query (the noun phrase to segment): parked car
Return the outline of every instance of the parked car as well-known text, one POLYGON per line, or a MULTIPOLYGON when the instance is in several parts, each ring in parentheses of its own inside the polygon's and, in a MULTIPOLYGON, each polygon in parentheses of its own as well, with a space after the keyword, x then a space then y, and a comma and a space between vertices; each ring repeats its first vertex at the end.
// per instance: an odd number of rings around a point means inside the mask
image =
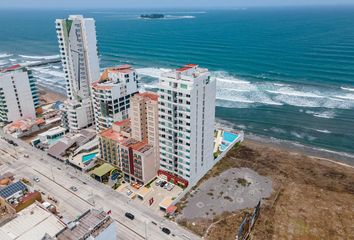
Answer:
POLYGON ((168 182, 165 181, 161 182, 160 187, 164 187, 167 183, 168 182))
POLYGON ((24 154, 25 159, 26 158, 29 158, 29 155, 28 154, 24 154))
POLYGON ((157 179, 155 182, 155 185, 158 186, 160 185, 162 180, 161 179, 157 179))
POLYGON ((130 196, 133 192, 131 190, 127 190, 127 195, 130 196))
POLYGON ((162 231, 168 235, 172 232, 168 229, 169 228, 164 227, 163 226, 162 231))
POLYGON ((135 216, 134 218, 134 215, 128 212, 127 213, 126 211, 125 216, 131 220, 134 220, 135 216))
POLYGON ((169 191, 170 191, 174 188, 174 184, 170 183, 169 182, 167 189, 169 191))
POLYGON ((78 190, 77 187, 73 186, 71 186, 70 189, 75 192, 78 190))

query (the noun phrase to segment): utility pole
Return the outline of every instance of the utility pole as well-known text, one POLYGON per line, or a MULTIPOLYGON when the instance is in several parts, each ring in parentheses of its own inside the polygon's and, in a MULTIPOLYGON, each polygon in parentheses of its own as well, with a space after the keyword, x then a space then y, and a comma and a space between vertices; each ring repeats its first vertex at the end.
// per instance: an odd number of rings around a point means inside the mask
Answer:
POLYGON ((148 240, 148 235, 147 231, 148 225, 147 221, 145 221, 145 239, 148 240))
POLYGON ((55 181, 54 175, 53 172, 53 166, 51 166, 51 170, 52 176, 53 181, 55 181))

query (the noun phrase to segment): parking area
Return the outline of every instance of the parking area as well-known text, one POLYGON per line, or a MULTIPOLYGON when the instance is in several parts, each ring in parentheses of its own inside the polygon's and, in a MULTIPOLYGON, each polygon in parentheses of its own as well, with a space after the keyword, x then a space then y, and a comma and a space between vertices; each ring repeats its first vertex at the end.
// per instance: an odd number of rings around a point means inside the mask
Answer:
POLYGON ((159 215, 163 216, 165 212, 159 208, 164 205, 166 209, 174 199, 182 193, 183 189, 180 187, 171 183, 169 183, 161 179, 157 178, 149 184, 145 186, 138 189, 133 187, 128 183, 123 183, 117 190, 117 191, 127 195, 131 198, 131 200, 148 208, 152 210, 159 215))

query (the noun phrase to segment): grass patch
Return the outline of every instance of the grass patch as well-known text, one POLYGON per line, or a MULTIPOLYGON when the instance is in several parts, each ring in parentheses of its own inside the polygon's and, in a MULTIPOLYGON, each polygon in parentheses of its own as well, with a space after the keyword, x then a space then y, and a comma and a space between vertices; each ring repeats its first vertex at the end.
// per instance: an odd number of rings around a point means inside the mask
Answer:
POLYGON ((247 179, 242 178, 238 178, 237 181, 237 183, 244 187, 246 187, 250 185, 251 183, 246 180, 247 179))

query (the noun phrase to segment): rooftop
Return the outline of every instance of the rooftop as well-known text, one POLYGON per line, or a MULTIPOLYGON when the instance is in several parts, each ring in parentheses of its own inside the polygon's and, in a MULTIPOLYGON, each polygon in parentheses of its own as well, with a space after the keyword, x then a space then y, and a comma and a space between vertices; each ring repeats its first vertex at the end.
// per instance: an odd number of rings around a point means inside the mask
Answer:
POLYGON ((21 64, 17 64, 3 69, 0 69, 0 73, 4 73, 14 71, 22 68, 24 66, 19 65, 21 64))
POLYGON ((197 78, 201 76, 208 74, 208 69, 204 68, 200 68, 199 65, 195 64, 186 64, 186 65, 173 71, 167 72, 162 74, 161 76, 169 78, 178 79, 190 82, 190 81, 194 81, 197 78))
POLYGON ((187 64, 182 67, 176 70, 178 72, 182 72, 193 68, 197 68, 199 66, 196 64, 187 64))
MULTIPOLYGON (((109 77, 109 74, 112 73, 119 73, 128 74, 135 70, 129 65, 120 65, 122 66, 112 67, 106 68, 101 75, 98 81, 94 82, 92 85, 93 88, 99 90, 108 90, 112 89, 113 85, 118 83, 122 81, 121 80, 117 75, 115 79, 109 77)), ((125 82, 125 79, 121 79, 124 80, 125 82)))
POLYGON ((130 119, 128 117, 127 119, 120 121, 115 122, 112 124, 119 126, 124 126, 129 123, 130 123, 130 119))
POLYGON ((159 95, 157 93, 151 92, 145 92, 141 93, 138 93, 134 96, 141 96, 141 97, 149 99, 153 101, 158 101, 158 99, 159 95))
POLYGON ((26 190, 27 188, 27 186, 23 183, 20 181, 17 182, 12 184, 11 184, 0 190, 0 197, 1 197, 5 199, 20 191, 26 190))
POLYGON ((93 174, 99 177, 103 176, 115 169, 116 169, 115 167, 107 163, 102 164, 100 167, 98 167, 96 168, 89 173, 92 174, 93 174))
POLYGON ((33 126, 44 124, 45 122, 44 120, 40 118, 39 119, 25 118, 27 119, 23 119, 17 120, 9 124, 4 127, 4 131, 11 134, 12 133, 20 131, 26 131, 30 130, 33 126))
POLYGON ((68 240, 87 239, 87 237, 91 235, 91 236, 96 237, 114 221, 112 219, 106 212, 93 209, 87 211, 76 220, 68 224, 67 228, 56 235, 58 240, 68 240))
POLYGON ((41 207, 39 203, 35 203, 26 208, 17 214, 17 217, 5 224, 0 227, 0 239, 5 240, 30 240, 41 240, 46 234, 50 236, 55 236, 59 232, 65 228, 65 224, 53 214, 41 207))
POLYGON ((128 137, 126 137, 110 128, 111 129, 107 129, 103 131, 99 134, 101 137, 109 139, 120 143, 128 139, 126 138, 128 137))
POLYGON ((152 148, 152 146, 148 144, 148 142, 147 140, 143 141, 139 141, 132 138, 130 138, 122 144, 124 144, 124 146, 132 148, 135 151, 142 153, 144 153, 152 148))

